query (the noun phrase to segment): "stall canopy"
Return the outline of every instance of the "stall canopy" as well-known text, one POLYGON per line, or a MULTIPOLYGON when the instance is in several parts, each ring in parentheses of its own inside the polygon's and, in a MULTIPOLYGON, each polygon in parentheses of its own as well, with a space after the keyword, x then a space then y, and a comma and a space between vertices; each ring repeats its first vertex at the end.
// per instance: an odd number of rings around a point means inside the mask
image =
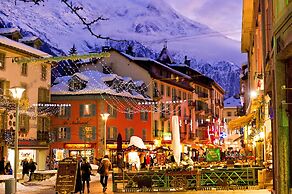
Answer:
POLYGON ((228 128, 231 130, 238 129, 243 127, 250 123, 255 117, 255 112, 251 113, 249 113, 249 114, 238 118, 233 120, 228 123, 228 128))

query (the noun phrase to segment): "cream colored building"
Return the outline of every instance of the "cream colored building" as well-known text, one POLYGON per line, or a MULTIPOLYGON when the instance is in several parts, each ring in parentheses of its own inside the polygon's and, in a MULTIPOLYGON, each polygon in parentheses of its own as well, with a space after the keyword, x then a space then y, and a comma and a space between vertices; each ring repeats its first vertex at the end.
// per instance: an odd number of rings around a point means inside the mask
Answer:
POLYGON ((50 95, 49 91, 51 82, 51 64, 45 63, 40 64, 35 62, 19 63, 22 59, 29 60, 35 58, 51 57, 48 54, 34 48, 0 35, 0 92, 1 96, 0 107, 1 111, 0 118, 0 127, 2 135, 0 139, 1 147, 0 155, 6 157, 6 160, 10 160, 13 167, 14 159, 14 144, 11 138, 14 136, 15 124, 15 108, 9 109, 8 103, 14 104, 13 103, 11 95, 8 89, 12 87, 20 86, 26 89, 22 97, 20 105, 19 136, 19 159, 20 161, 25 158, 32 159, 37 162, 39 170, 45 169, 46 156, 48 155, 48 142, 50 122, 49 117, 38 113, 38 108, 34 105, 43 102, 50 102, 50 95))

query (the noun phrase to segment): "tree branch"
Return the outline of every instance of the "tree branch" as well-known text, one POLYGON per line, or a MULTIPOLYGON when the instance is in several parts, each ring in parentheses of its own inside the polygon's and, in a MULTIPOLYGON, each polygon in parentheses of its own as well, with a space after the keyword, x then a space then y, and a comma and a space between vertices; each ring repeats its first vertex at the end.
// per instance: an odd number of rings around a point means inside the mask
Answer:
MULTIPOLYGON (((101 34, 96 34, 92 29, 92 25, 100 21, 108 20, 108 18, 104 18, 101 16, 89 22, 85 21, 87 20, 86 18, 81 16, 78 11, 81 10, 83 10, 83 7, 79 6, 74 6, 72 2, 70 2, 67 0, 61 0, 61 2, 65 4, 70 10, 73 14, 75 14, 85 27, 90 33, 93 36, 99 39, 109 40, 114 41, 121 42, 126 41, 128 40, 121 40, 115 39, 105 36, 99 35, 101 34)), ((44 2, 44 0, 20 0, 18 1, 29 2, 34 3, 36 5, 40 5, 41 2, 44 2)), ((15 3, 16 5, 16 1, 18 0, 15 0, 15 3)))

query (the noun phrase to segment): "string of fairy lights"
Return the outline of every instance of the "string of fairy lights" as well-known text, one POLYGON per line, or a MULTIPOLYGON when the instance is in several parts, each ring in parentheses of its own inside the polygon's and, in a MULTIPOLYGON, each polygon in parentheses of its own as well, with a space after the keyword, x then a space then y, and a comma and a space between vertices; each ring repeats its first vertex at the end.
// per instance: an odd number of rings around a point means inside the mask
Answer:
MULTIPOLYGON (((146 97, 141 94, 138 96, 133 95, 127 91, 135 90, 134 86, 126 82, 121 80, 118 86, 122 92, 117 92, 116 94, 112 94, 105 92, 99 94, 106 103, 113 109, 119 112, 124 113, 132 113, 132 114, 140 112, 152 112, 150 111, 165 113, 170 112, 170 105, 172 104, 176 106, 187 102, 187 100, 169 101, 159 102, 153 101, 150 97, 146 96, 146 97), (122 95, 126 92, 129 95, 122 95)), ((66 60, 75 60, 75 62, 69 63, 76 69, 80 70, 78 65, 82 64, 84 71, 88 71, 92 68, 86 64, 82 59, 93 59, 91 58, 100 59, 98 64, 102 66, 102 68, 107 68, 110 74, 115 74, 106 64, 104 58, 109 57, 109 53, 92 53, 90 54, 80 55, 66 56, 47 58, 12 58, 13 62, 18 64, 27 63, 32 63, 36 64, 43 63, 58 62, 66 60)), ((59 108, 62 105, 58 105, 51 103, 53 104, 34 104, 27 109, 32 113, 37 115, 42 114, 58 114, 59 108), (41 109, 39 108, 38 111, 33 111, 38 107, 42 107, 41 109)), ((63 72, 69 71, 69 75, 64 76, 72 76, 75 72, 69 68, 65 69, 62 65, 58 67, 62 70, 59 72, 52 71, 52 73, 57 73, 57 76, 62 75, 62 71, 63 72)), ((153 85, 153 81, 148 83, 142 82, 146 85, 143 87, 148 88, 153 85)), ((179 113, 182 110, 175 108, 171 111, 175 114, 179 113)), ((94 82, 98 83, 99 80, 92 75, 91 78, 94 82)), ((39 66, 33 66, 39 71, 39 66)), ((87 64, 92 66, 92 63, 87 64)), ((29 87, 29 85, 26 86, 29 87)))

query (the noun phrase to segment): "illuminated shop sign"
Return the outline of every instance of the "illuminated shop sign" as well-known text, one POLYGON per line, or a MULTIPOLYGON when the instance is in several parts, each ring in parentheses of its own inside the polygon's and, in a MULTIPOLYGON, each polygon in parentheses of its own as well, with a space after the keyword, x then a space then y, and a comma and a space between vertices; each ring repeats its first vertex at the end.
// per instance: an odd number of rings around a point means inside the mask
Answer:
POLYGON ((77 149, 88 148, 92 148, 95 146, 92 144, 65 144, 65 148, 68 149, 77 149))

